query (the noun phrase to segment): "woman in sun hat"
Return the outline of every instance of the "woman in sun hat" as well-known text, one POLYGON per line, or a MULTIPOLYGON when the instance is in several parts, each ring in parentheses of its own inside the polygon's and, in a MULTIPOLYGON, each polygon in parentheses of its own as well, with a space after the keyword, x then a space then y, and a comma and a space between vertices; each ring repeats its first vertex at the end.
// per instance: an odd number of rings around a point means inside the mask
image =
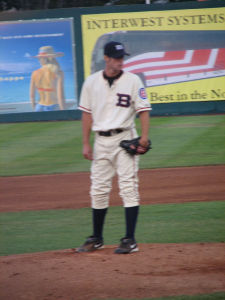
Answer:
POLYGON ((33 109, 37 112, 44 111, 61 110, 65 109, 64 86, 64 75, 56 58, 63 56, 62 52, 55 53, 52 46, 44 46, 39 49, 39 53, 34 57, 38 58, 41 65, 41 67, 33 72, 31 77, 30 88, 30 98, 33 109), (37 104, 36 102, 35 95, 37 90, 39 96, 39 100, 37 104))

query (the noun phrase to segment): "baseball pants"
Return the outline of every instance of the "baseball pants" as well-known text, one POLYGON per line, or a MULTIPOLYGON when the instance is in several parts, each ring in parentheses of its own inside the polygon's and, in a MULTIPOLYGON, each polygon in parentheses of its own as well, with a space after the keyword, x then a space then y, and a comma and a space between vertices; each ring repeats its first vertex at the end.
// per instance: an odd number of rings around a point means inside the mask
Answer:
POLYGON ((97 209, 103 209, 109 207, 109 197, 112 186, 112 178, 116 173, 118 176, 118 183, 120 191, 120 195, 123 201, 123 207, 129 207, 138 206, 140 199, 138 189, 138 178, 137 174, 138 170, 139 157, 130 155, 123 149, 119 146, 120 140, 135 138, 137 134, 135 129, 130 129, 109 137, 101 136, 97 133, 95 134, 94 153, 94 157, 91 168, 91 188, 90 192, 92 203, 92 208, 97 209))

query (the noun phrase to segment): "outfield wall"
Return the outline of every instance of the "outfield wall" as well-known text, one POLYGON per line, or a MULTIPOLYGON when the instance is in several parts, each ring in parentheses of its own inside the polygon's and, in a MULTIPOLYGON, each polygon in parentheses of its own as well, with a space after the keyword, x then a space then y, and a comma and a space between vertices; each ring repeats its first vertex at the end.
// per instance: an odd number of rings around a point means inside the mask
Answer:
POLYGON ((13 122, 59 120, 80 120, 81 114, 77 109, 81 87, 84 80, 88 75, 102 68, 102 59, 101 50, 104 43, 111 40, 118 40, 124 43, 132 55, 125 63, 125 69, 133 72, 140 76, 144 83, 153 108, 151 115, 155 116, 220 113, 225 113, 225 10, 224 1, 219 0, 215 1, 175 3, 160 5, 131 5, 60 9, 54 10, 29 11, 0 14, 0 30, 8 26, 9 32, 20 27, 27 32, 27 26, 32 31, 32 35, 17 33, 6 36, 0 34, 0 88, 0 122, 13 122), (34 112, 28 99, 29 95, 28 86, 32 69, 38 65, 32 58, 41 42, 52 41, 54 46, 60 52, 60 46, 63 46, 64 58, 60 59, 65 70, 66 84, 65 88, 67 97, 66 102, 66 109, 62 111, 34 112), (7 62, 6 50, 10 48, 13 41, 17 49, 24 42, 24 54, 23 61, 28 70, 21 75, 22 62, 8 63, 8 69, 4 70, 3 56, 7 62), (43 26, 47 27, 46 36, 37 33, 43 26), (11 101, 18 96, 26 101, 11 101), (18 75, 13 71, 12 66, 18 67, 18 75), (55 31, 51 31, 53 26, 55 31))

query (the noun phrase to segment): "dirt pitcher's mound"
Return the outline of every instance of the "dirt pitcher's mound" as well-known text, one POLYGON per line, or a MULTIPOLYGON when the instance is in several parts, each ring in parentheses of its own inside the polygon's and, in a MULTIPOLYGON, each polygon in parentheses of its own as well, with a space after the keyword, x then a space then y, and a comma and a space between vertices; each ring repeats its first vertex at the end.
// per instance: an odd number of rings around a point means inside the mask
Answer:
POLYGON ((187 294, 199 294, 219 292, 225 289, 225 243, 202 243, 198 244, 141 244, 139 252, 128 255, 114 255, 115 246, 108 246, 104 249, 91 253, 75 253, 72 249, 68 250, 10 256, 0 258, 1 269, 0 278, 1 284, 0 299, 21 300, 54 300, 58 299, 67 300, 84 300, 118 298, 140 298, 187 294))

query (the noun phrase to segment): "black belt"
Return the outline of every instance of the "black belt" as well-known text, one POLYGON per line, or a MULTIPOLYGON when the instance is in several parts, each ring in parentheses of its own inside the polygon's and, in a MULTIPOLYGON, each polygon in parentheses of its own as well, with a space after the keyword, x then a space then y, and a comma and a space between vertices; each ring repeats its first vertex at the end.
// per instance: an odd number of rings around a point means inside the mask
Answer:
POLYGON ((104 131, 100 131, 97 133, 101 136, 106 136, 107 137, 112 136, 116 134, 118 134, 124 131, 122 130, 124 129, 113 129, 115 130, 104 131))

